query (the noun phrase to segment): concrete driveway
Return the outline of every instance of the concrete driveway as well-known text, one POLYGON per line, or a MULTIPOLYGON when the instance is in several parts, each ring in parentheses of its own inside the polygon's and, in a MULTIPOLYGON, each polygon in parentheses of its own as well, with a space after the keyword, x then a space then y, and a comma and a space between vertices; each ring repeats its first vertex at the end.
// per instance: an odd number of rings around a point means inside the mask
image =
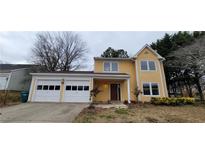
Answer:
POLYGON ((58 123, 72 122, 75 118, 85 107, 89 106, 89 104, 76 103, 70 104, 72 103, 25 103, 17 105, 8 107, 0 108, 0 122, 11 122, 16 123, 14 122, 31 123, 42 123, 46 122, 49 123, 53 123, 60 122, 58 123))

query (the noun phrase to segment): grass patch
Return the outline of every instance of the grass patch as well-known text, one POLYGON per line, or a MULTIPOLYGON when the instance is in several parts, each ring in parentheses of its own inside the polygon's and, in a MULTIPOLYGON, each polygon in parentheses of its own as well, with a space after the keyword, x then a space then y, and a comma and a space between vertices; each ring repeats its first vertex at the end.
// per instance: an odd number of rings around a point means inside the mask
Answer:
POLYGON ((189 122, 194 123, 204 123, 205 121, 205 104, 190 105, 182 106, 159 106, 148 104, 146 105, 140 105, 130 108, 126 109, 122 108, 109 108, 105 109, 101 108, 93 108, 89 109, 87 108, 82 111, 76 118, 74 122, 82 122, 103 123, 155 123, 185 123, 189 122))
POLYGON ((100 118, 104 118, 108 120, 113 119, 116 117, 112 115, 99 115, 100 118))
POLYGON ((128 109, 120 108, 119 108, 115 110, 115 113, 120 114, 128 114, 128 109))

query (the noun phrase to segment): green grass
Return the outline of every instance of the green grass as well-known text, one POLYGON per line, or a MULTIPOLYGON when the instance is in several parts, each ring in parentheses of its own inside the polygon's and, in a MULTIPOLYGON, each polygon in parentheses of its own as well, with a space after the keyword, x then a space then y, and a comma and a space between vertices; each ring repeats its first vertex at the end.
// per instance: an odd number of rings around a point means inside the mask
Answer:
POLYGON ((128 114, 128 109, 120 108, 119 108, 115 110, 115 113, 120 114, 128 114))
POLYGON ((108 119, 112 119, 116 117, 112 115, 99 115, 100 118, 104 118, 110 120, 108 119))

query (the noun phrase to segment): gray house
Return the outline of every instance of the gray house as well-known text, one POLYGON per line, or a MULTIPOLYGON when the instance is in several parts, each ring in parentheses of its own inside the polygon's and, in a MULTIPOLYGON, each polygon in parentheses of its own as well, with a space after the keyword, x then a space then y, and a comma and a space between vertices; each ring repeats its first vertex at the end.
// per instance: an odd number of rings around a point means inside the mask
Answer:
POLYGON ((36 65, 28 64, 0 64, 0 90, 12 90, 16 91, 29 90, 31 81, 31 75, 29 74, 31 71, 35 66, 36 65))

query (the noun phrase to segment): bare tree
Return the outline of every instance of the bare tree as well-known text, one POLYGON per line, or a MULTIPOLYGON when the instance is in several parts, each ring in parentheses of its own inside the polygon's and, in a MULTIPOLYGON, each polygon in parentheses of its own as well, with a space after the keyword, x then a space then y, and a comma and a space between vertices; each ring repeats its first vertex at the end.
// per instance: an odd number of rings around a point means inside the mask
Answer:
POLYGON ((45 70, 50 71, 72 71, 78 69, 83 66, 82 65, 82 61, 86 58, 84 56, 87 51, 87 47, 85 42, 81 40, 81 38, 76 34, 72 32, 42 32, 37 34, 37 39, 32 49, 33 57, 33 62, 38 65, 42 66, 45 70))
POLYGON ((201 38, 192 44, 188 46, 181 48, 180 48, 171 54, 170 53, 170 57, 172 57, 172 60, 168 62, 174 67, 180 67, 183 74, 184 74, 184 72, 188 73, 191 78, 193 78, 194 82, 199 93, 200 99, 203 100, 204 100, 202 86, 200 82, 201 78, 205 75, 205 37, 203 37, 201 38))

